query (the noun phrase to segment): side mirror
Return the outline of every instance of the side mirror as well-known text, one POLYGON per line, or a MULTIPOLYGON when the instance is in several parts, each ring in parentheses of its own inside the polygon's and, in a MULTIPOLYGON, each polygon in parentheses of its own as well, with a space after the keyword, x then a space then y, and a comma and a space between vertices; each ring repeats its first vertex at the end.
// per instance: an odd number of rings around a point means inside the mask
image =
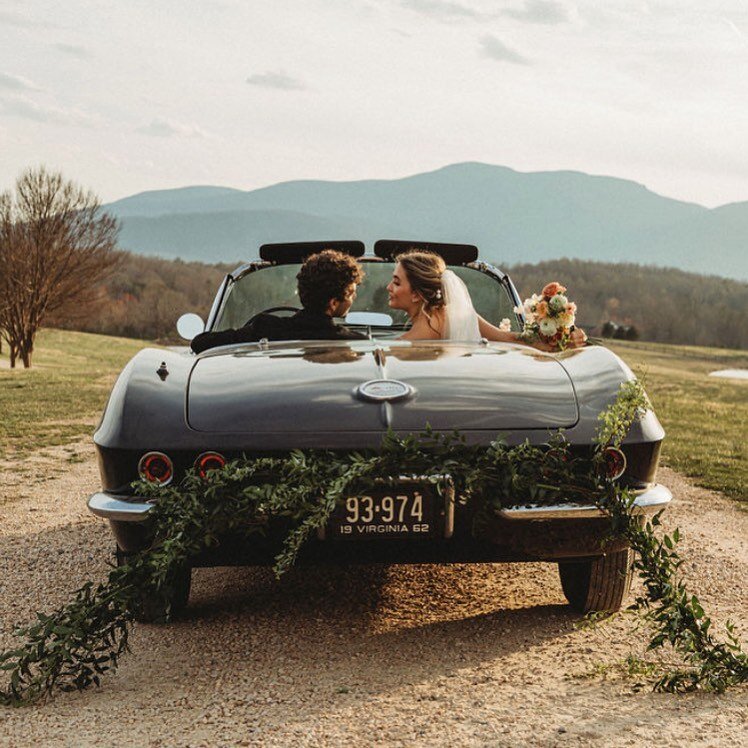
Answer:
POLYGON ((195 336, 204 331, 205 325, 201 317, 194 313, 186 313, 179 318, 176 324, 177 332, 183 339, 191 341, 195 336))

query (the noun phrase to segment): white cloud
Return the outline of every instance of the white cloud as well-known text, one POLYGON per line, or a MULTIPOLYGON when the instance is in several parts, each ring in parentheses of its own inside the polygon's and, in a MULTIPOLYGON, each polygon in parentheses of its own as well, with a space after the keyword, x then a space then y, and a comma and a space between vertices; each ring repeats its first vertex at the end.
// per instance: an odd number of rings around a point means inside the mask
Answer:
POLYGON ((86 48, 80 45, 71 44, 59 42, 52 45, 55 49, 73 57, 80 59, 91 59, 91 52, 86 48))
POLYGON ((47 28, 54 27, 54 25, 49 23, 32 20, 21 14, 11 11, 0 11, 0 25, 14 26, 21 28, 47 28))
POLYGON ((401 0, 401 5, 406 8, 428 16, 443 18, 453 18, 457 17, 470 18, 480 18, 483 14, 476 10, 461 3, 448 0, 401 0))
POLYGON ((494 35, 485 35, 480 41, 483 54, 491 59, 525 65, 530 64, 528 60, 520 54, 508 46, 494 35))
POLYGON ((501 14, 529 23, 546 24, 550 25, 563 23, 569 20, 569 13, 567 7, 562 3, 551 0, 525 0, 522 8, 518 9, 504 9, 501 14))
POLYGON ((296 90, 304 90, 307 88, 302 80, 289 76, 283 72, 273 72, 269 71, 264 73, 253 74, 246 79, 246 83, 255 86, 289 91, 296 90))
POLYGON ((0 99, 0 112, 6 115, 37 122, 50 124, 84 126, 89 127, 97 123, 98 119, 86 113, 76 109, 59 107, 52 105, 41 104, 25 96, 12 96, 0 99))
POLYGON ((197 126, 178 122, 161 117, 157 117, 151 121, 149 125, 138 128, 137 131, 143 134, 155 137, 171 138, 176 137, 192 137, 203 138, 207 137, 207 133, 197 126))
POLYGON ((37 85, 25 78, 0 72, 0 89, 15 91, 34 91, 39 90, 37 85))

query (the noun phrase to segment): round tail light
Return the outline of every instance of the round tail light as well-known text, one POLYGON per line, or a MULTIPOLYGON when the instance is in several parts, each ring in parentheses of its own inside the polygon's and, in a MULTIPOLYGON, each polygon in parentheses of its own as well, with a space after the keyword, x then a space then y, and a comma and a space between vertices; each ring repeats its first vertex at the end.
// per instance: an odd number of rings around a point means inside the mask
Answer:
POLYGON ((141 477, 146 480, 164 485, 170 483, 174 474, 172 461, 166 454, 159 452, 148 452, 141 457, 138 466, 138 471, 141 477))
POLYGON ((625 454, 619 449, 614 447, 607 447, 603 453, 606 476, 611 480, 615 480, 621 477, 625 471, 627 462, 625 454))
POLYGON ((209 471, 223 468, 226 463, 225 457, 219 453, 215 452, 205 452, 198 457, 195 463, 195 468, 198 474, 202 479, 206 478, 209 471))

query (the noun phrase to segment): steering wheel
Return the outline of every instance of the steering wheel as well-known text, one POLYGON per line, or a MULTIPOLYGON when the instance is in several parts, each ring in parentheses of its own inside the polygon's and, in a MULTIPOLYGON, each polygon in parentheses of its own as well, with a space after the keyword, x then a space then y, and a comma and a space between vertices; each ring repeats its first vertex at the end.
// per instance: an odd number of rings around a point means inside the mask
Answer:
POLYGON ((301 311, 299 308, 290 306, 276 306, 261 311, 256 314, 245 323, 245 327, 246 326, 250 325, 255 319, 261 315, 266 314, 271 314, 277 312, 284 311, 296 313, 296 312, 301 311))
POLYGON ((290 306, 277 306, 270 308, 266 309, 260 312, 254 316, 259 316, 259 314, 269 314, 281 311, 287 311, 296 313, 301 310, 299 308, 290 306))

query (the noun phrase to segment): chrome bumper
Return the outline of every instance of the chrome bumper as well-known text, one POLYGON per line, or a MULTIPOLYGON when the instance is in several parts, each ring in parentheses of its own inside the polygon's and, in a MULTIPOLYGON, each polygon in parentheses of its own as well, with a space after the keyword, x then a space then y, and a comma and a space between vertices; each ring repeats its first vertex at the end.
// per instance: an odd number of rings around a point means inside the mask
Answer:
POLYGON ((152 505, 136 497, 129 500, 103 492, 97 492, 90 496, 87 503, 89 509, 94 515, 109 520, 135 522, 141 522, 145 520, 152 505))
MULTIPOLYGON (((553 505, 539 505, 517 506, 503 509, 498 512, 499 516, 511 520, 548 520, 598 518, 606 515, 605 511, 595 506, 571 503, 561 503, 553 505)), ((660 484, 653 484, 646 489, 637 493, 634 502, 634 514, 653 514, 665 508, 672 501, 672 494, 666 487, 660 484)))
MULTIPOLYGON (((503 509, 498 512, 499 516, 511 520, 545 520, 597 518, 605 516, 605 512, 596 506, 562 503, 563 504, 536 506, 519 506, 503 509)), ((145 521, 152 505, 134 497, 131 501, 103 492, 96 492, 88 499, 88 508, 95 516, 114 521, 139 522, 145 521)), ((653 514, 665 508, 672 499, 672 494, 667 488, 659 484, 655 484, 637 494, 634 502, 635 514, 653 514)))

